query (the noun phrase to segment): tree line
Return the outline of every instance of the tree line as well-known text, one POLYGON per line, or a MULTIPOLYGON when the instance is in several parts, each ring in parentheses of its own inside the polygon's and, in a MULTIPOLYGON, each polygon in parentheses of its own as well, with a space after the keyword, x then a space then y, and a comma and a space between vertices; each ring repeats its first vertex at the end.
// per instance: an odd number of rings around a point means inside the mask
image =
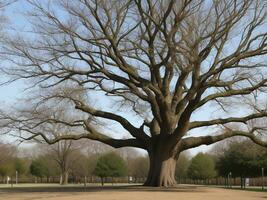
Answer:
POLYGON ((199 153, 191 159, 187 155, 183 155, 178 159, 179 164, 176 170, 176 178, 179 182, 183 182, 187 178, 197 181, 198 180, 202 181, 202 183, 208 183, 208 180, 215 178, 222 177, 226 180, 225 184, 230 184, 228 179, 230 178, 235 180, 237 178, 241 178, 240 183, 242 188, 245 187, 245 178, 249 178, 258 177, 262 176, 262 169, 267 169, 267 149, 263 147, 259 146, 255 144, 249 140, 231 140, 226 142, 217 144, 207 153, 199 153))
MULTIPOLYGON (((116 182, 116 177, 124 177, 123 182, 139 183, 144 181, 147 176, 149 165, 149 161, 148 157, 139 153, 135 150, 127 148, 119 151, 114 151, 110 148, 101 144, 90 143, 90 147, 86 152, 82 152, 80 148, 76 148, 78 144, 73 143, 69 146, 71 150, 62 155, 58 152, 54 151, 53 147, 47 145, 35 147, 32 150, 42 149, 41 153, 30 158, 19 156, 18 149, 14 146, 1 143, 0 146, 1 151, 0 160, 0 174, 4 183, 7 176, 13 177, 13 182, 16 170, 20 177, 35 177, 35 182, 51 182, 60 181, 60 184, 66 184, 70 181, 74 183, 85 183, 98 181, 103 185, 105 181, 116 182)), ((192 157, 186 152, 180 155, 177 166, 175 170, 175 177, 178 183, 184 183, 186 179, 193 180, 193 183, 207 183, 211 179, 220 177, 229 178, 241 178, 241 187, 245 187, 245 178, 260 177, 263 168, 267 169, 267 149, 254 144, 248 140, 230 140, 232 141, 217 144, 208 153, 199 153, 192 157)))
MULTIPOLYGON (((54 146, 42 145, 36 145, 28 149, 26 153, 21 153, 17 146, 0 143, 0 148, 1 152, 0 157, 0 175, 3 183, 7 183, 7 177, 10 178, 9 182, 15 182, 16 172, 17 172, 20 180, 32 181, 34 177, 34 182, 44 182, 46 183, 58 181, 62 185, 70 183, 81 183, 94 182, 100 180, 102 184, 109 178, 111 182, 115 182, 114 177, 124 177, 123 182, 137 182, 144 181, 148 171, 149 163, 148 158, 135 150, 126 148, 119 151, 115 151, 108 147, 101 144, 89 143, 80 144, 72 142, 68 144, 55 144, 54 146), (85 145, 89 146, 85 152, 80 150, 81 145, 85 145), (35 152, 35 155, 28 155, 29 152, 35 152), (66 145, 68 146, 68 150, 66 150, 66 145)), ((84 147, 83 150, 87 148, 84 147)))

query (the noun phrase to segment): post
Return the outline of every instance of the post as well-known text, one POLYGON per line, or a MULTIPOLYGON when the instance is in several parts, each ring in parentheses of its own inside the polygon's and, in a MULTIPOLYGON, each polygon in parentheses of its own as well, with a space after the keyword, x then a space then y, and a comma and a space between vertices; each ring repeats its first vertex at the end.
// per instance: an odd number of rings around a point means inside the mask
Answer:
POLYGON ((18 183, 18 171, 16 169, 16 186, 18 183))
POLYGON ((84 175, 84 187, 86 187, 87 179, 86 175, 85 177, 84 175))
POLYGON ((262 168, 262 190, 264 190, 264 168, 262 168))
POLYGON ((230 180, 229 178, 229 185, 231 189, 232 187, 232 179, 231 181, 232 177, 232 173, 230 171, 229 176, 230 180))
POLYGON ((228 183, 230 183, 229 180, 230 173, 228 173, 227 178, 227 188, 230 188, 230 184, 228 183))

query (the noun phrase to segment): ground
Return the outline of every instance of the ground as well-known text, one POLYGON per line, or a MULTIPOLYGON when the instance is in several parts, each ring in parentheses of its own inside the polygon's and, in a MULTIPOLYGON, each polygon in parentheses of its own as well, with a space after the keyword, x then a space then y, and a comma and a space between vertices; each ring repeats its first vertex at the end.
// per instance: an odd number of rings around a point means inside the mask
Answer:
POLYGON ((260 192, 248 191, 225 189, 221 188, 187 185, 180 185, 175 188, 156 188, 136 186, 107 186, 103 187, 95 186, 83 187, 71 186, 65 187, 51 186, 47 186, 31 187, 27 186, 23 187, 23 186, 11 188, 7 187, 0 187, 0 200, 8 199, 9 200, 86 200, 90 199, 99 200, 138 200, 142 199, 149 200, 162 200, 166 199, 171 200, 203 200, 201 199, 210 200, 254 200, 267 199, 267 192, 260 192))

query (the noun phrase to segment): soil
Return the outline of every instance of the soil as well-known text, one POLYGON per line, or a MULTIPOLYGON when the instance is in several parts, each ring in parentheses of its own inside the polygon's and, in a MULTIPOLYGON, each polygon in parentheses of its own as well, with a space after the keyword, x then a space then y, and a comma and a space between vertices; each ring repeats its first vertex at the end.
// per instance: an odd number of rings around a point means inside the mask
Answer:
POLYGON ((111 186, 101 187, 97 186, 81 187, 49 187, 45 186, 39 187, 24 187, 4 188, 0 188, 0 200, 72 200, 86 200, 90 199, 99 200, 138 200, 142 199, 147 200, 178 200, 176 199, 183 200, 253 200, 267 199, 267 192, 257 192, 237 190, 199 186, 189 185, 180 185, 174 188, 156 188, 136 186, 111 186))

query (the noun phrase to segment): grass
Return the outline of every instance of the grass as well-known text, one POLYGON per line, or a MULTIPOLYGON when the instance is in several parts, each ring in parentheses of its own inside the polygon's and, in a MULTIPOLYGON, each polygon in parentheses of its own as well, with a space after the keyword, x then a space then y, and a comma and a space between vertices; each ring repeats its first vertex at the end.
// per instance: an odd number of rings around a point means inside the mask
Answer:
POLYGON ((246 191, 261 192, 267 192, 267 187, 263 188, 265 189, 263 191, 261 187, 247 187, 246 189, 236 188, 226 188, 228 189, 239 190, 246 191))
POLYGON ((264 189, 263 191, 261 186, 249 186, 244 189, 243 189, 239 186, 233 186, 230 188, 223 186, 219 186, 215 185, 217 186, 213 185, 215 186, 209 186, 211 187, 222 188, 232 190, 248 191, 259 192, 267 192, 267 186, 264 187, 264 189))

